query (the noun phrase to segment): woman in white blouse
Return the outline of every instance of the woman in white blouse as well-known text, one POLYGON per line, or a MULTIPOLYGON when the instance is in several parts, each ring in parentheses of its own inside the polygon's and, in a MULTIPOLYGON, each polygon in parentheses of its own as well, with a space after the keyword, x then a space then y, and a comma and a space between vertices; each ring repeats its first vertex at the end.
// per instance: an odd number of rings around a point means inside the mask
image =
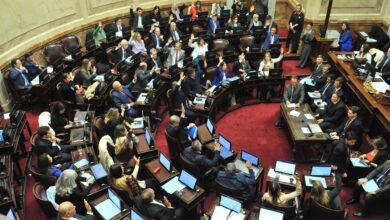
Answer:
POLYGON ((272 59, 271 56, 270 52, 266 52, 264 56, 264 58, 261 62, 258 71, 261 72, 264 76, 268 77, 270 68, 271 69, 273 69, 275 68, 275 64, 279 62, 283 59, 283 48, 281 48, 280 55, 278 58, 272 59))
MULTIPOLYGON (((199 63, 202 58, 206 56, 205 55, 208 50, 208 45, 202 37, 199 37, 197 41, 194 42, 195 38, 194 34, 191 34, 188 44, 189 47, 193 48, 192 54, 191 55, 193 58, 193 60, 196 65, 197 72, 201 72, 202 71, 201 67, 199 63)), ((206 60, 205 63, 205 68, 207 65, 206 60)))
POLYGON ((372 64, 372 56, 369 51, 370 49, 369 45, 367 44, 362 44, 362 45, 356 58, 364 58, 368 61, 366 62, 372 64))

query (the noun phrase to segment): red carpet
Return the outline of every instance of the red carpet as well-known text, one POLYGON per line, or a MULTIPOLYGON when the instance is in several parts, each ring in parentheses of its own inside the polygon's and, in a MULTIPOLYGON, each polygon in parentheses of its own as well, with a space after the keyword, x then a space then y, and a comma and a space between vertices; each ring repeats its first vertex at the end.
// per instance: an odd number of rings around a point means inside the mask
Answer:
POLYGON ((283 60, 283 66, 282 64, 283 71, 286 76, 299 75, 310 75, 311 73, 311 69, 308 67, 302 68, 297 68, 296 65, 298 65, 300 61, 298 60, 283 60))

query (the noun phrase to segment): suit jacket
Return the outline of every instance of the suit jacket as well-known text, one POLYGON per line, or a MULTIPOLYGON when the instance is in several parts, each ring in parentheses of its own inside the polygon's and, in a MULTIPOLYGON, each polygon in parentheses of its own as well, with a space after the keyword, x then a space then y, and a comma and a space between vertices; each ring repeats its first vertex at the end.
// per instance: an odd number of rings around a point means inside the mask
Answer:
POLYGON ((127 86, 123 86, 122 91, 125 94, 123 94, 119 92, 114 90, 114 91, 112 94, 112 98, 114 102, 116 107, 119 109, 121 108, 121 105, 125 105, 125 109, 127 110, 128 108, 128 104, 130 104, 132 99, 134 99, 133 95, 132 94, 129 89, 129 88, 128 84, 127 86))
POLYGON ((321 94, 321 99, 326 102, 328 103, 329 102, 334 91, 334 87, 333 84, 329 83, 330 84, 326 83, 319 91, 321 94))
POLYGON ((136 69, 135 73, 137 76, 137 80, 133 86, 132 87, 132 91, 139 91, 145 89, 148 83, 150 76, 149 72, 139 68, 137 69, 136 69))
POLYGON ((185 148, 183 153, 185 158, 195 164, 199 166, 205 170, 207 170, 213 167, 218 166, 219 152, 215 152, 214 155, 213 159, 208 159, 207 156, 200 154, 197 153, 193 151, 192 147, 189 147, 185 148))
MULTIPOLYGON (((178 126, 174 127, 170 125, 167 126, 166 130, 169 135, 170 136, 175 138, 179 140, 181 144, 186 144, 188 141, 188 136, 187 131, 184 127, 188 126, 189 122, 186 118, 181 117, 180 120, 180 122, 178 126)), ((183 147, 185 147, 184 145, 183 147)))
POLYGON ((143 202, 140 196, 138 196, 134 198, 134 203, 136 207, 141 213, 147 217, 152 218, 158 220, 170 220, 175 219, 175 208, 168 208, 164 206, 152 203, 147 204, 143 202))
MULTIPOLYGON (((80 214, 76 214, 72 217, 75 219, 80 220, 94 220, 96 219, 94 215, 87 214, 86 216, 78 215, 80 214)), ((59 214, 57 217, 57 220, 64 220, 66 219, 62 218, 59 214)))
POLYGON ((388 58, 389 60, 390 58, 386 56, 378 66, 378 70, 383 73, 387 73, 390 72, 390 60, 387 63, 386 62, 387 60, 388 58), (385 62, 386 64, 385 66, 385 62))
MULTIPOLYGON (((267 35, 265 40, 264 41, 262 46, 263 50, 268 50, 271 43, 272 38, 272 34, 271 32, 267 32, 267 35)), ((274 36, 274 42, 272 43, 277 44, 279 44, 280 43, 279 36, 280 35, 276 34, 274 36)))
POLYGON ((193 100, 196 96, 197 92, 199 95, 202 91, 201 83, 200 81, 200 77, 198 73, 197 72, 195 78, 192 78, 188 76, 183 80, 182 87, 183 91, 187 97, 191 100, 193 100))
POLYGON ((10 70, 10 79, 11 79, 15 89, 18 90, 22 90, 26 89, 31 88, 31 84, 28 79, 29 79, 27 71, 21 71, 16 68, 12 67, 10 70), (26 80, 29 82, 27 82, 24 81, 26 80), (26 83, 27 83, 27 87, 26 84, 26 83))
POLYGON ((38 66, 31 62, 27 60, 26 59, 23 63, 23 65, 28 71, 29 75, 31 78, 36 76, 40 74, 42 71, 38 66))
POLYGON ((132 22, 132 28, 133 30, 137 28, 138 28, 138 22, 141 17, 141 22, 143 26, 143 28, 145 27, 146 23, 145 17, 142 13, 141 15, 135 14, 132 8, 130 8, 130 15, 132 22))
POLYGON ((147 62, 148 68, 148 70, 151 70, 154 66, 155 68, 156 64, 157 63, 157 67, 161 69, 162 72, 164 69, 164 67, 161 60, 159 56, 158 55, 156 59, 156 63, 155 63, 152 58, 148 58, 147 62))
POLYGON ((269 32, 270 32, 272 27, 276 27, 274 28, 278 29, 278 25, 273 21, 270 21, 272 22, 268 25, 265 25, 264 27, 268 33, 269 32))
MULTIPOLYGON (((380 166, 369 173, 366 177, 368 180, 380 178, 379 177, 382 175, 389 169, 390 169, 390 162, 389 160, 385 162, 380 166)), ((376 191, 376 196, 383 198, 390 198, 390 173, 384 180, 382 185, 378 191, 376 191)))
POLYGON ((233 65, 233 73, 236 75, 240 75, 239 69, 243 69, 246 72, 252 71, 250 70, 252 69, 248 61, 243 62, 245 63, 240 63, 239 61, 235 61, 233 65))
POLYGON ((37 145, 37 149, 38 154, 41 154, 46 153, 53 157, 53 156, 57 156, 60 152, 59 148, 56 146, 52 146, 52 142, 48 140, 44 139, 38 138, 37 145))
POLYGON ((181 31, 177 28, 175 30, 175 31, 174 31, 169 28, 169 25, 168 28, 166 32, 164 33, 166 33, 165 38, 167 40, 170 38, 168 37, 172 37, 173 40, 175 41, 175 40, 177 41, 181 39, 182 35, 181 31), (178 35, 179 35, 179 39, 175 39, 175 35, 174 32, 176 31, 178 35))
POLYGON ((219 171, 217 176, 217 180, 221 182, 225 186, 229 188, 235 189, 240 192, 242 196, 240 196, 246 200, 250 200, 252 196, 253 192, 254 186, 256 182, 254 174, 254 172, 251 168, 249 171, 249 177, 247 177, 244 173, 240 172, 241 173, 236 173, 232 176, 226 175, 228 174, 224 171, 219 171))
POLYGON ((129 55, 128 51, 120 47, 118 49, 117 47, 114 51, 115 57, 115 62, 117 63, 123 60, 128 58, 130 54, 129 55))
POLYGON ((157 48, 157 41, 159 44, 160 48, 163 48, 165 44, 165 43, 161 38, 157 37, 157 35, 153 33, 150 33, 149 36, 150 39, 149 48, 157 48))
POLYGON ((215 27, 214 26, 214 23, 212 19, 210 19, 209 22, 208 28, 208 32, 209 34, 214 33, 214 29, 214 28, 216 29, 219 28, 220 28, 220 24, 219 20, 215 21, 215 27))
POLYGON ((344 135, 348 132, 352 132, 354 133, 361 139, 362 134, 363 130, 362 124, 360 119, 358 118, 354 119, 352 122, 351 121, 347 127, 346 125, 349 120, 348 118, 344 120, 344 122, 339 125, 335 130, 336 133, 340 135, 344 135))
POLYGON ((338 103, 334 104, 333 102, 329 102, 325 107, 325 109, 323 113, 321 114, 324 120, 324 122, 327 122, 333 124, 329 127, 333 128, 338 127, 343 120, 345 115, 345 106, 343 102, 343 101, 340 100, 338 103))
POLYGON ((326 84, 327 78, 330 73, 323 74, 322 72, 322 74, 318 76, 319 77, 313 79, 315 86, 315 88, 319 90, 321 88, 326 84))
POLYGON ((344 139, 340 139, 334 149, 331 155, 330 160, 330 164, 335 165, 339 168, 336 170, 340 173, 344 173, 346 170, 346 168, 350 160, 349 161, 350 154, 350 150, 344 139))
POLYGON ((322 70, 323 64, 318 65, 316 64, 311 75, 311 77, 314 81, 315 83, 318 79, 322 74, 322 70))
POLYGON ((73 81, 69 82, 71 83, 67 83, 61 82, 59 86, 59 91, 61 95, 62 99, 66 100, 67 101, 71 101, 69 102, 75 103, 76 101, 76 88, 74 86, 73 81))
MULTIPOLYGON (((175 61, 176 57, 176 51, 174 47, 165 47, 165 53, 167 54, 167 58, 164 66, 168 68, 172 66, 175 61)), ((184 50, 180 50, 179 52, 178 50, 178 61, 183 61, 185 56, 185 52, 184 50)))
POLYGON ((305 94, 304 87, 302 84, 298 83, 293 92, 291 84, 287 85, 287 86, 284 92, 284 98, 283 100, 284 102, 289 101, 292 103, 297 103, 301 104, 303 103, 305 94))
POLYGON ((84 205, 84 199, 86 199, 87 195, 88 191, 89 192, 93 185, 91 185, 84 191, 80 190, 79 187, 75 187, 70 195, 61 196, 57 194, 55 196, 55 202, 58 204, 63 203, 61 202, 69 201, 73 203, 76 207, 76 213, 80 214, 85 216, 87 211, 84 205))

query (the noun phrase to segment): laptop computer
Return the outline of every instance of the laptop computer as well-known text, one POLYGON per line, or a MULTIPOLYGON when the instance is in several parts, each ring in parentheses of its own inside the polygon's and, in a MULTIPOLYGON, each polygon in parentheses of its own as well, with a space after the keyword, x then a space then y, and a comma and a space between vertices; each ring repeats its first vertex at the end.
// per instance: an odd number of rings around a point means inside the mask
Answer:
POLYGON ((230 16, 230 10, 221 10, 220 13, 220 17, 223 18, 229 18, 230 16))
POLYGON ((209 118, 206 123, 207 124, 203 124, 198 127, 198 131, 197 134, 199 139, 202 144, 206 144, 215 140, 213 138, 214 127, 212 122, 211 122, 209 118))
POLYGON ((148 145, 151 145, 151 136, 147 128, 145 130, 145 138, 147 142, 148 145))
POLYGON ((9 220, 16 220, 19 218, 17 218, 15 213, 13 209, 11 208, 10 208, 6 215, 6 219, 9 220))
POLYGON ((252 165, 257 167, 259 164, 259 157, 256 156, 245 151, 246 150, 241 150, 241 160, 244 161, 249 161, 252 165))
POLYGON ((278 159, 275 163, 274 170, 275 172, 290 175, 294 175, 296 170, 296 164, 292 162, 283 161, 279 160, 278 159))
POLYGON ((219 205, 224 207, 228 209, 238 213, 241 212, 242 207, 242 203, 239 201, 228 196, 221 194, 220 201, 219 200, 219 205))
POLYGON ((108 191, 108 198, 95 206, 96 211, 105 219, 111 219, 117 215, 121 213, 121 202, 118 196, 109 188, 108 191))
POLYGON ((169 159, 168 159, 161 151, 159 155, 159 159, 160 165, 161 163, 163 167, 169 172, 171 171, 172 167, 172 165, 169 159))
POLYGON ((206 126, 208 130, 210 133, 211 134, 213 134, 214 130, 214 126, 210 119, 208 119, 206 123, 206 126))
POLYGON ((269 219, 276 220, 283 220, 284 216, 284 213, 280 211, 278 211, 263 207, 260 208, 259 216, 258 220, 271 220, 269 219))
POLYGON ((133 220, 145 220, 145 219, 142 215, 135 211, 136 210, 131 209, 130 212, 130 219, 133 220))
POLYGON ((82 122, 86 121, 87 115, 88 115, 88 111, 77 111, 74 117, 74 120, 72 121, 77 121, 82 122))
POLYGON ((279 68, 273 68, 275 69, 270 69, 269 72, 269 77, 278 77, 282 76, 283 72, 283 69, 279 68))
POLYGON ((324 177, 314 176, 309 176, 305 175, 304 178, 305 182, 305 186, 307 187, 311 187, 313 186, 313 182, 315 181, 319 181, 324 188, 326 189, 327 187, 326 181, 324 177))
POLYGON ((315 176, 330 177, 332 174, 332 170, 331 165, 315 165, 311 167, 311 176, 315 176))
POLYGON ((183 169, 181 172, 179 177, 179 181, 190 189, 194 191, 197 183, 197 178, 192 175, 183 169))
POLYGON ((102 179, 105 179, 108 175, 106 171, 101 163, 97 163, 99 164, 92 165, 90 168, 93 175, 96 181, 98 181, 102 179))
POLYGON ((86 159, 82 159, 74 163, 75 168, 78 169, 79 169, 89 164, 89 161, 86 159))
POLYGON ((219 134, 218 141, 221 146, 220 155, 223 159, 225 159, 233 155, 231 147, 231 142, 223 136, 219 134))
POLYGON ((194 126, 190 128, 189 127, 188 134, 191 139, 191 140, 195 140, 197 137, 197 126, 194 126))
POLYGON ((71 143, 73 142, 77 142, 85 140, 84 139, 85 134, 84 129, 84 127, 79 127, 81 128, 72 128, 70 131, 70 137, 69 139, 71 143))

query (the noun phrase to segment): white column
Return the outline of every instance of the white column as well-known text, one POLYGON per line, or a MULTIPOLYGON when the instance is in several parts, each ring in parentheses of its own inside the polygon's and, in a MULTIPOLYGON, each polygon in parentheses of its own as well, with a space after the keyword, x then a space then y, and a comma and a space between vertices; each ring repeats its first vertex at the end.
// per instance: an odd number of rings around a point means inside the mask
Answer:
POLYGON ((225 10, 229 9, 230 11, 233 4, 234 0, 227 0, 226 3, 225 10))
POLYGON ((12 104, 10 98, 10 97, 6 88, 6 87, 3 76, 2 72, 0 70, 0 103, 2 108, 4 112, 10 112, 11 110, 12 104))
POLYGON ((275 15, 276 5, 276 0, 269 0, 268 3, 268 15, 271 15, 274 20, 275 15))

